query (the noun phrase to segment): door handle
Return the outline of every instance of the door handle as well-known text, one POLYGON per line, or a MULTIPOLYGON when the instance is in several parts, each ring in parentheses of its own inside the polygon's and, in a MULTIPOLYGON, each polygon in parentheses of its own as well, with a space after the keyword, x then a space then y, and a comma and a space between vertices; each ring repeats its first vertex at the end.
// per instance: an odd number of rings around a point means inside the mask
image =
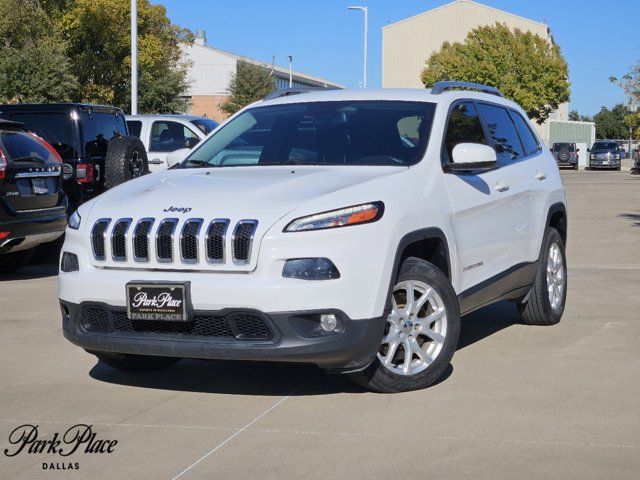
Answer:
POLYGON ((505 184, 499 183, 498 183, 494 186, 494 190, 498 191, 499 192, 505 192, 509 190, 510 186, 505 184))
POLYGON ((540 181, 542 181, 546 179, 547 177, 546 173, 538 172, 535 174, 535 178, 540 181))
POLYGON ((158 165, 162 164, 166 163, 165 162, 158 158, 155 158, 151 160, 148 160, 148 164, 158 165))

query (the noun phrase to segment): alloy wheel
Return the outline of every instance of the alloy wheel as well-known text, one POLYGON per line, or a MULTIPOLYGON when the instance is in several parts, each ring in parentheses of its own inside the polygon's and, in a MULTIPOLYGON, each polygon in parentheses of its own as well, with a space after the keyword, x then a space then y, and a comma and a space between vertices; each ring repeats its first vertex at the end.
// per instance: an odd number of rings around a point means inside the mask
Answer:
POLYGON ((447 315, 442 297, 430 286, 424 282, 411 280, 399 282, 394 286, 392 296, 392 309, 387 319, 387 324, 377 357, 383 366, 394 373, 405 376, 413 375, 422 372, 434 362, 443 347, 447 332, 447 315))
POLYGON ((553 243, 549 249, 547 265, 547 282, 548 296, 551 307, 554 311, 559 311, 562 305, 566 279, 564 268, 563 255, 562 251, 557 243, 553 243))

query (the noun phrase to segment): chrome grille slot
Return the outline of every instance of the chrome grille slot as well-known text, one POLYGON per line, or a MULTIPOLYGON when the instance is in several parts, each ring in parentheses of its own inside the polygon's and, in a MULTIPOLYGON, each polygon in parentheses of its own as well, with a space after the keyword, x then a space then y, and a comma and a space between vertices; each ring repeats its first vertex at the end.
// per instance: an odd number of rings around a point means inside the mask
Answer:
POLYGON ((139 220, 134 230, 133 239, 133 252, 134 260, 138 262, 149 262, 149 243, 151 230, 155 220, 151 218, 144 218, 139 220))
POLYGON ((106 218, 100 218, 94 225, 91 232, 91 241, 93 253, 96 260, 103 261, 105 260, 105 233, 112 219, 106 218))
POLYGON ((165 219, 160 222, 156 236, 156 254, 158 262, 165 263, 173 262, 173 239, 178 219, 174 218, 165 219))
POLYGON ((211 263, 225 263, 226 234, 228 229, 229 219, 215 219, 210 224, 206 233, 206 254, 207 260, 211 263))
POLYGON ((248 220, 240 220, 236 225, 233 235, 233 261, 237 264, 245 264, 249 263, 253 238, 258 222, 255 220, 248 220))
POLYGON ((119 219, 114 226, 111 235, 111 254, 114 261, 126 261, 127 257, 126 249, 127 243, 126 238, 128 229, 131 223, 132 219, 129 218, 125 219, 119 219))
POLYGON ((188 219, 183 225, 180 238, 181 258, 184 263, 198 263, 198 253, 199 233, 204 219, 188 219))

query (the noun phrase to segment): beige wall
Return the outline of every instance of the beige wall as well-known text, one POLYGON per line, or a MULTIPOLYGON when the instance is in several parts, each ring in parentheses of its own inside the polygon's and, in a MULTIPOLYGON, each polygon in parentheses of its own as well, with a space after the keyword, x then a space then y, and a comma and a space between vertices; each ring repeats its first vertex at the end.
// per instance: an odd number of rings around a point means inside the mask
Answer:
POLYGON ((419 78, 426 60, 432 53, 438 50, 445 41, 460 42, 464 40, 471 29, 483 25, 490 25, 496 22, 505 23, 511 27, 534 33, 548 38, 548 29, 546 25, 467 0, 459 0, 454 2, 393 24, 383 27, 382 86, 386 88, 425 88, 419 78))
POLYGON ((221 110, 221 106, 227 101, 228 95, 193 95, 190 99, 190 113, 194 115, 204 115, 220 123, 227 118, 227 114, 221 110))

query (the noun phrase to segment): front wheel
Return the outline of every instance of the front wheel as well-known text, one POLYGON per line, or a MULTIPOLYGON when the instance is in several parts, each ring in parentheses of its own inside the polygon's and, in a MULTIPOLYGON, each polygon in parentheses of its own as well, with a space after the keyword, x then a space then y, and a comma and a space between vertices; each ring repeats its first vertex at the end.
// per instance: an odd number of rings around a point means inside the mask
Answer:
POLYGON ((460 329, 459 307, 456 295, 447 277, 431 263, 417 258, 409 257, 403 262, 390 299, 391 307, 377 356, 369 367, 362 371, 350 374, 354 381, 367 389, 379 392, 392 393, 426 388, 440 379, 449 366, 457 345, 460 329))
POLYGON ((524 301, 519 303, 518 307, 523 323, 531 325, 550 325, 557 324, 561 319, 565 306, 567 291, 567 272, 564 241, 556 229, 549 227, 545 231, 538 269, 533 286, 524 301))

